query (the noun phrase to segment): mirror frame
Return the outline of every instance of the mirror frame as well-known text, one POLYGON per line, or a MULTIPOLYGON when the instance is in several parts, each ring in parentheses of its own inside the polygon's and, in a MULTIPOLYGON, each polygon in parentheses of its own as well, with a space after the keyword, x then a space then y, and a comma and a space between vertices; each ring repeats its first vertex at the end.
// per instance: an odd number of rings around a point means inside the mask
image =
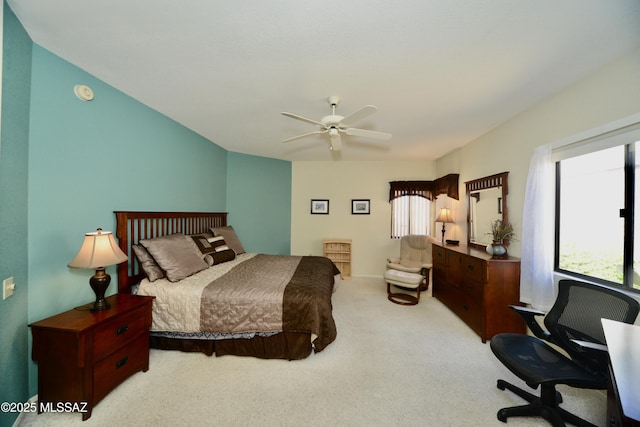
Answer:
POLYGON ((508 205, 507 201, 508 189, 508 176, 509 172, 508 171, 465 182, 466 190, 467 214, 467 246, 479 249, 485 250, 487 245, 471 242, 470 238, 471 234, 471 193, 477 191, 493 188, 501 187, 502 191, 502 222, 508 222, 508 205))

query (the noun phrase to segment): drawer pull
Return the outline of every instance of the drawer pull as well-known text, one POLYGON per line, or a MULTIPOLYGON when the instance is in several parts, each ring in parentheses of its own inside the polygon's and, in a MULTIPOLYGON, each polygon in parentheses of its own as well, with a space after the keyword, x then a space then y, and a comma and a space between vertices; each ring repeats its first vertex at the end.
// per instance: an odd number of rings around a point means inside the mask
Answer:
POLYGON ((472 265, 468 265, 468 267, 467 267, 469 271, 473 271, 474 270, 474 266, 472 265))
POLYGON ((473 286, 469 285, 467 287, 468 291, 473 291, 473 286))
POLYGON ((128 331, 128 325, 124 325, 116 330, 116 336, 122 335, 124 333, 128 331))
POLYGON ((116 369, 118 369, 124 366, 128 361, 128 356, 125 356, 125 357, 117 362, 116 363, 116 369))
POLYGON ((469 310, 469 307, 465 304, 464 303, 463 308, 466 312, 467 311, 469 310))

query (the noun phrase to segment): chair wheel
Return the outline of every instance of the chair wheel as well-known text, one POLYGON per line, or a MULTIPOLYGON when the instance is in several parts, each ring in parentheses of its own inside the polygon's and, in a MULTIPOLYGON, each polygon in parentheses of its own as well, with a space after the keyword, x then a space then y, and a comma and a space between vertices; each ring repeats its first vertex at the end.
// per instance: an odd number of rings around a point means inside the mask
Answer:
POLYGON ((498 380, 497 383, 497 388, 501 390, 505 390, 506 386, 505 388, 504 381, 500 380, 498 380))
POLYGON ((507 417, 505 413, 504 409, 502 409, 497 412, 497 416, 498 420, 504 423, 508 422, 507 421, 507 417))

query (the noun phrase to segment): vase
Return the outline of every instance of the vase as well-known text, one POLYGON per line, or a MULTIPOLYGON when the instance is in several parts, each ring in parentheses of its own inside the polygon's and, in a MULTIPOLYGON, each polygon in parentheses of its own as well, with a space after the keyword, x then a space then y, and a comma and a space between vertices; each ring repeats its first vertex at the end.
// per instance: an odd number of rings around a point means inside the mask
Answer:
POLYGON ((495 258, 505 258, 508 256, 507 253, 507 249, 504 245, 502 241, 494 240, 491 245, 487 246, 487 252, 495 258))

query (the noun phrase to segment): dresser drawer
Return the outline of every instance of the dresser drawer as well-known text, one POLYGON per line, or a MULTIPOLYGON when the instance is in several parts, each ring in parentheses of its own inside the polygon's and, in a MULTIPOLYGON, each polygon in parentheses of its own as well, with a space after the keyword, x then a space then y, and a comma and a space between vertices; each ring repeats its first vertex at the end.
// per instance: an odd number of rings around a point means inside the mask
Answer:
POLYGON ((432 261, 434 265, 438 265, 445 266, 446 264, 446 249, 436 245, 432 245, 432 261))
POLYGON ((478 304, 482 302, 483 296, 483 290, 484 286, 482 283, 472 280, 468 280, 467 278, 463 278, 459 288, 460 292, 466 294, 470 300, 477 302, 478 304))
POLYGON ((458 309, 454 310, 462 320, 470 326, 476 333, 481 334, 482 330, 482 307, 481 303, 470 295, 461 295, 458 301, 457 300, 458 309))
POLYGON ((465 278, 480 283, 484 283, 484 275, 483 273, 486 267, 483 261, 477 258, 466 256, 460 256, 460 274, 465 278))
POLYGON ((149 338, 146 332, 130 343, 116 351, 112 354, 94 365, 94 400, 99 401, 111 390, 131 375, 141 370, 145 370, 148 366, 149 348, 149 338))
POLYGON ((134 339, 147 330, 146 325, 146 307, 140 307, 128 313, 113 319, 95 328, 94 333, 94 361, 98 361, 103 358, 111 352, 121 347, 134 339))

